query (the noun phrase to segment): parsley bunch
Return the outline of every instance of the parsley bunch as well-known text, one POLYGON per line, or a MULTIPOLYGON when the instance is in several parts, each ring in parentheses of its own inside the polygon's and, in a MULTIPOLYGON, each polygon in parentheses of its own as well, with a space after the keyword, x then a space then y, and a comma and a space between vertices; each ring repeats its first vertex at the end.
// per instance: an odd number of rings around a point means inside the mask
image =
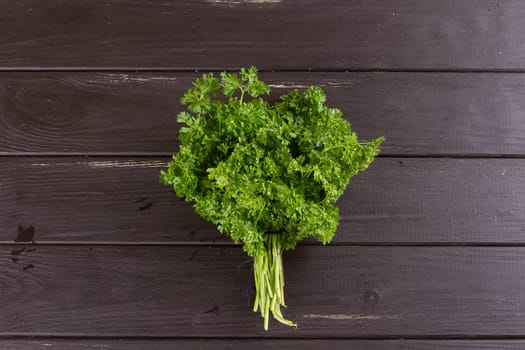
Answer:
POLYGON ((196 80, 180 101, 188 108, 179 114, 177 120, 186 125, 179 132, 180 148, 166 170, 161 172, 161 182, 173 187, 177 195, 193 203, 197 213, 205 219, 217 225, 220 232, 230 237, 236 243, 243 243, 243 250, 254 259, 254 277, 256 289, 254 311, 260 310, 267 330, 270 311, 278 321, 291 326, 296 325, 283 317, 279 306, 284 306, 282 252, 293 249, 298 242, 308 237, 315 237, 324 244, 332 240, 339 221, 338 209, 334 204, 344 191, 352 176, 368 167, 378 152, 382 137, 367 143, 360 143, 339 109, 325 107, 326 96, 319 86, 311 86, 301 93, 296 90, 282 96, 279 101, 272 104, 259 96, 270 93, 269 87, 258 79, 256 67, 241 70, 239 74, 223 72, 219 80, 210 73, 196 80))

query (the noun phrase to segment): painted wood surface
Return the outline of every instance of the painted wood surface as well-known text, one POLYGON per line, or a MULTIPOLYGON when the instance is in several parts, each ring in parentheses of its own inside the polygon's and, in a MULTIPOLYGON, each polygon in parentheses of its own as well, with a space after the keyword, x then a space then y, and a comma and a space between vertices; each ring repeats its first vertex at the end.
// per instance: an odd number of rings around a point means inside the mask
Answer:
MULTIPOLYGON (((178 198, 170 188, 159 183, 159 174, 169 161, 168 157, 103 158, 65 157, 5 157, 0 159, 0 182, 4 200, 0 202, 0 241, 12 242, 32 227, 33 235, 26 234, 25 240, 41 242, 61 242, 124 243, 143 242, 165 244, 230 244, 228 239, 220 235, 215 227, 195 214, 192 205, 178 198)), ((521 159, 445 159, 423 158, 378 158, 368 170, 353 178, 347 190, 337 203, 340 210, 341 221, 334 242, 340 244, 525 244, 525 161, 521 159)))
POLYGON ((26 0, 13 2, 4 0, 0 4, 0 68, 5 69, 207 69, 237 68, 253 64, 267 70, 309 70, 388 69, 466 70, 521 69, 525 68, 524 27, 525 4, 519 0, 412 1, 408 0, 330 1, 258 0, 215 0, 167 1, 124 0, 116 3, 109 0, 48 1, 26 0))
MULTIPOLYGON (((261 74, 261 79, 267 81, 273 91, 270 99, 274 101, 283 93, 296 88, 301 90, 310 85, 320 85, 327 93, 329 106, 340 108, 362 140, 370 140, 382 134, 387 138, 382 147, 382 155, 415 156, 519 156, 525 154, 525 102, 522 97, 525 86, 525 76, 520 74, 428 73, 341 73, 276 72, 261 74)), ((179 103, 180 96, 201 73, 76 73, 7 73, 0 73, 0 154, 35 155, 49 154, 169 155, 177 150, 177 133, 180 125, 175 120, 182 107, 179 103)))
POLYGON ((142 337, 324 338, 375 337, 406 338, 430 336, 456 337, 519 336, 525 332, 522 320, 525 316, 525 273, 524 248, 487 247, 301 247, 284 255, 286 308, 282 313, 299 323, 296 330, 275 322, 270 323, 270 331, 264 332, 260 315, 251 311, 254 294, 250 259, 237 247, 185 247, 22 245, 1 245, 0 250, 0 283, 4 300, 1 313, 8 315, 0 320, 0 336, 8 335, 142 337))
POLYGON ((0 296, 0 349, 229 349, 320 348, 373 350, 524 349, 525 213, 524 208, 525 90, 525 2, 518 0, 371 1, 218 0, 152 1, 137 0, 17 1, 0 0, 0 296), (231 70, 256 64, 273 90, 272 101, 288 90, 318 83, 327 91, 329 105, 340 108, 363 141, 385 135, 381 156, 368 171, 356 177, 339 203, 342 218, 335 244, 323 247, 310 240, 285 256, 287 307, 285 314, 299 323, 297 331, 272 322, 269 333, 262 331, 261 318, 249 310, 253 295, 250 260, 239 247, 218 236, 216 229, 193 213, 193 208, 158 183, 158 174, 177 148, 179 97, 204 70, 231 70))
POLYGON ((294 350, 300 350, 312 348, 328 347, 335 350, 447 350, 451 349, 468 350, 522 350, 525 344, 522 340, 507 340, 503 341, 493 340, 355 340, 349 339, 341 340, 325 339, 289 340, 257 339, 244 340, 234 339, 159 339, 137 340, 122 339, 118 340, 95 339, 73 340, 67 340, 52 338, 44 338, 40 340, 8 340, 1 343, 6 349, 15 350, 75 350, 79 349, 96 350, 104 349, 121 350, 142 350, 146 349, 165 350, 179 349, 198 350, 243 350, 249 347, 253 349, 272 350, 279 348, 294 350))

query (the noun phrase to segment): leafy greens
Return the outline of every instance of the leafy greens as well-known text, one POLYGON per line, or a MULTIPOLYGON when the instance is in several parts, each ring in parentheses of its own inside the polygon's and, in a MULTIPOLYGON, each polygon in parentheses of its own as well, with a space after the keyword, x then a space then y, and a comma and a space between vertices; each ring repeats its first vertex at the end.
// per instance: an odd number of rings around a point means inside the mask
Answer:
POLYGON ((275 319, 290 326, 296 325, 283 317, 279 306, 284 306, 282 251, 294 249, 298 242, 308 237, 314 237, 324 244, 332 240, 339 222, 339 212, 334 204, 344 191, 352 176, 367 168, 379 151, 382 137, 367 143, 360 143, 339 109, 325 107, 325 92, 319 86, 310 86, 302 93, 296 90, 289 92, 273 104, 260 97, 270 93, 269 87, 259 80, 255 66, 236 73, 222 72, 219 80, 211 72, 196 80, 180 101, 188 108, 179 114, 177 120, 185 125, 179 132, 180 147, 167 169, 161 172, 161 182, 172 186, 177 195, 194 204, 196 212, 205 219, 217 225, 220 232, 230 237, 235 243, 243 243, 243 250, 254 259, 254 277, 256 289, 254 311, 260 311, 267 331, 270 310, 275 319))

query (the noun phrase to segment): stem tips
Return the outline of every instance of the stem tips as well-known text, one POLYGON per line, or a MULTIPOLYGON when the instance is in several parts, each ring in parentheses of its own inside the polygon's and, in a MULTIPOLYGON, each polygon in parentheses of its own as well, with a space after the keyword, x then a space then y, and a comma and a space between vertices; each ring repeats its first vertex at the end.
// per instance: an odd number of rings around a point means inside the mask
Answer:
POLYGON ((254 257, 254 277, 256 292, 253 311, 255 312, 260 311, 261 315, 264 319, 264 329, 268 331, 269 315, 270 311, 276 320, 288 326, 297 327, 295 323, 283 317, 280 307, 286 307, 284 299, 284 274, 282 260, 282 253, 283 251, 279 234, 268 234, 266 236, 264 252, 259 254, 254 257))

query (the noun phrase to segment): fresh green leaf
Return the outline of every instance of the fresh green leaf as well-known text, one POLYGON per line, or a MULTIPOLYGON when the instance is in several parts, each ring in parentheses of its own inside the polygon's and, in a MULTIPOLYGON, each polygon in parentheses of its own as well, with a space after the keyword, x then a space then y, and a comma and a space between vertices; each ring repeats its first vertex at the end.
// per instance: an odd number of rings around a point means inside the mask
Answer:
POLYGON ((319 86, 310 86, 302 93, 296 90, 287 93, 277 102, 272 104, 259 97, 270 92, 269 86, 259 80, 255 66, 236 73, 222 72, 219 80, 211 74, 204 74, 201 79, 197 79, 180 100, 188 109, 178 115, 178 121, 185 124, 179 134, 180 148, 166 170, 161 172, 161 181, 173 187, 178 196, 195 203, 195 211, 205 219, 217 225, 219 232, 242 244, 246 253, 254 258, 254 274, 257 292, 254 310, 260 310, 267 330, 269 311, 282 323, 295 325, 283 317, 279 306, 284 304, 281 251, 293 249, 304 238, 314 237, 324 244, 332 240, 339 222, 339 212, 335 204, 344 191, 352 176, 367 168, 379 152, 382 137, 361 144, 340 110, 325 106, 326 95, 319 86))

